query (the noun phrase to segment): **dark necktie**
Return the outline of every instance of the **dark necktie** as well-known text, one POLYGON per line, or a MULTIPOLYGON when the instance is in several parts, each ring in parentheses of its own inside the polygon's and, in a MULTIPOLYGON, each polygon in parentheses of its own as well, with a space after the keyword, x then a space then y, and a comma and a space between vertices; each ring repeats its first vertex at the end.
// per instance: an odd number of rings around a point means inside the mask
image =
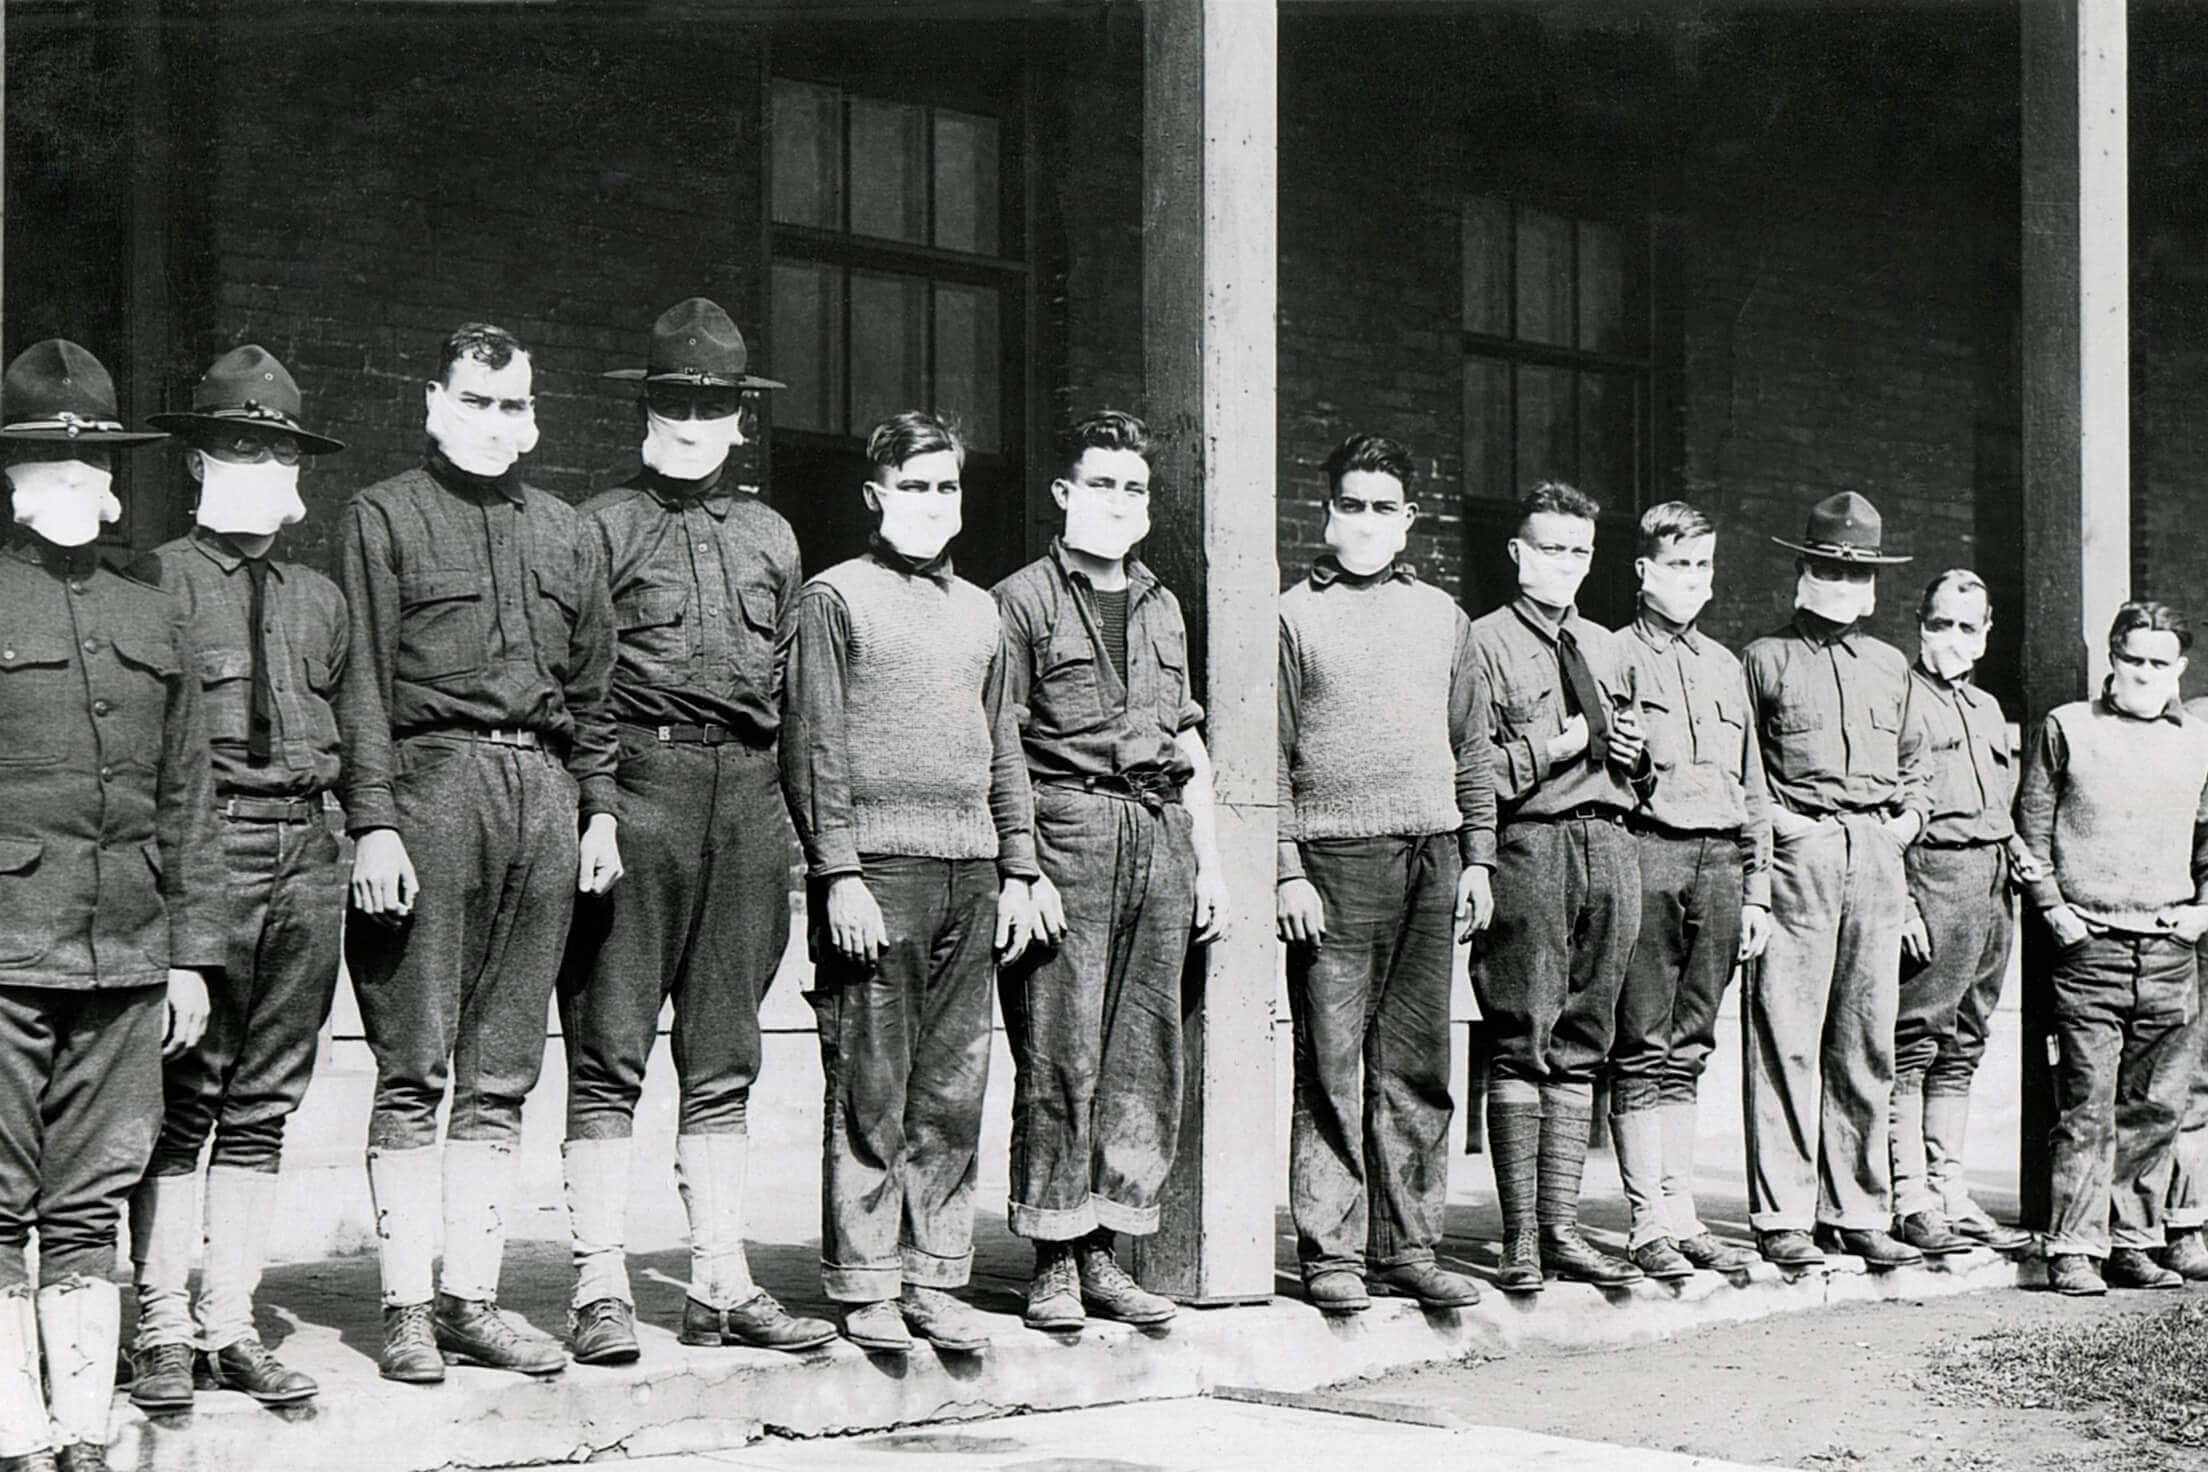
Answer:
POLYGON ((273 718, 271 686, 265 653, 266 594, 268 570, 265 558, 247 558, 244 564, 250 587, 249 611, 251 678, 247 755, 249 767, 269 766, 272 757, 273 718))
POLYGON ((1567 713, 1584 715, 1588 726, 1587 754, 1591 762, 1600 767, 1607 759, 1610 718, 1608 704, 1570 629, 1560 628, 1557 637, 1559 660, 1563 681, 1567 713))

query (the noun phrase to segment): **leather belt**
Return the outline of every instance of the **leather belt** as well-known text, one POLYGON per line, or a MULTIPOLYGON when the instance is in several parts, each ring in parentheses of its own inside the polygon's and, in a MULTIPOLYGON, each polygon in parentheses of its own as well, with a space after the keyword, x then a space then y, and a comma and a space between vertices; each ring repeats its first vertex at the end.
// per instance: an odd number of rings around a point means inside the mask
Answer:
POLYGON ((1600 821, 1623 827, 1627 823, 1627 812, 1605 804, 1585 803, 1559 813, 1547 814, 1518 814, 1507 819, 1506 823, 1531 822, 1556 823, 1579 821, 1600 821))
POLYGON ((317 821, 322 817, 323 807, 319 799, 279 799, 244 796, 217 796, 216 809, 219 816, 233 820, 251 822, 302 823, 317 821))
POLYGON ((2006 840, 1996 839, 1979 839, 1955 841, 1920 838, 1913 845, 1918 848, 1944 851, 1964 851, 1992 847, 2006 847, 2006 840))
POLYGON ((727 744, 751 744, 739 732, 724 726, 711 724, 697 725, 681 725, 666 724, 648 728, 660 743, 667 744, 697 744, 711 747, 727 744))
POLYGON ((1037 785, 1117 798, 1137 802, 1154 812, 1181 801, 1181 786, 1162 776, 1132 778, 1123 775, 1091 776, 1077 778, 1048 778, 1037 785))
POLYGON ((417 732, 410 734, 454 737, 524 749, 542 749, 546 743, 538 731, 500 728, 477 728, 449 727, 417 732))
POLYGON ((1739 840, 1741 829, 1687 829, 1675 827, 1637 814, 1628 818, 1627 825, 1633 832, 1663 838, 1687 841, 1700 840, 1739 840))

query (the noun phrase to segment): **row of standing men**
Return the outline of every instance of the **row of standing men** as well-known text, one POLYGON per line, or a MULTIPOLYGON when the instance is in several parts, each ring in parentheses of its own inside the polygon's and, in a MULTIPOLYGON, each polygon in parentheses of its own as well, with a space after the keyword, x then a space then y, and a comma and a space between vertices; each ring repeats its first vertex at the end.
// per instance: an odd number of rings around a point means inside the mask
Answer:
MULTIPOLYGON (((989 596, 952 571, 964 449, 950 424, 918 412, 885 421, 868 443, 871 552, 803 582, 789 525, 724 473, 762 380, 724 312, 693 298, 654 323, 639 397, 643 468, 579 509, 524 484, 515 464, 536 442, 528 350, 482 323, 455 331, 425 392, 425 464, 359 493, 340 529, 342 585, 270 554, 298 502, 298 463, 342 446, 305 428, 291 375, 258 347, 225 354, 170 416, 199 489, 195 530, 120 577, 93 556, 113 450, 161 437, 121 426, 105 369, 72 343, 31 348, 0 384, 13 520, 0 571, 0 731, 11 828, 0 849, 0 1165, 0 1465, 99 1464, 120 1306, 106 1279, 127 1197, 138 1302, 132 1399, 154 1411, 189 1406, 196 1376, 284 1405, 316 1390, 259 1343, 252 1310, 285 1119, 302 1097, 344 946, 378 1072, 369 1137, 390 1378, 434 1382, 450 1358, 538 1374, 638 1356, 623 1244, 633 1114, 662 1003, 672 998, 681 1105, 675 1164, 692 1231, 683 1341, 807 1350, 841 1332, 873 1353, 983 1348, 986 1323, 949 1291, 966 1282, 993 986, 1016 1058, 1010 1225, 1037 1244, 1025 1320, 1061 1332, 1096 1314, 1155 1327, 1175 1310, 1119 1268, 1114 1236, 1152 1232, 1178 1132, 1182 958, 1221 915, 1208 772, 1177 601, 1131 553, 1149 528, 1149 442, 1139 420, 1105 412, 1075 426, 1053 485, 1065 536, 989 596), (841 1324, 789 1314, 745 1264, 746 1099, 759 1065, 758 1006, 787 942, 785 810, 805 855, 825 1080, 822 1277, 841 1324), (518 1130, 555 988, 570 1056, 564 1167, 577 1277, 566 1347, 496 1304, 518 1130), (321 814, 334 791, 358 844, 349 876, 321 814)), ((1695 630, 1714 561, 1711 523, 1676 502, 1642 520, 1640 618, 1614 635, 1576 615, 1598 510, 1568 486, 1537 487, 1511 544, 1522 596, 1474 623, 1404 560, 1415 473, 1402 446, 1354 435, 1329 459, 1328 553, 1282 599, 1280 912, 1296 1031, 1293 1209, 1308 1295, 1328 1313, 1361 1309, 1371 1286, 1461 1308, 1479 1289, 1435 1260, 1447 1180, 1449 950, 1486 931, 1475 987, 1498 1046, 1487 1109, 1506 1230, 1500 1286, 1530 1292, 1555 1273, 1611 1284, 1746 1264, 1693 1217, 1694 1094, 1733 964, 1770 948, 1747 997, 1751 1210, 1762 1256, 1797 1270, 1837 1247, 1886 1266, 1982 1240, 2018 1245, 1960 1189, 1962 1117, 2007 949, 2008 887, 2063 877, 2008 826, 2008 751, 1997 707, 1967 679, 1989 617, 1982 585, 1948 573, 1927 592, 1917 666, 1860 630, 1882 553, 1877 515, 1859 496, 1820 502, 1801 543, 1797 619, 1737 660, 1695 630), (1625 1259, 1580 1236, 1576 1199, 1601 1069, 1634 1219, 1625 1259)), ((2160 1170, 2106 1129, 2093 1137, 2104 1246, 2111 1172, 2160 1170)), ((2191 985, 2192 891, 2150 913, 2191 985)), ((2099 902, 2041 906, 2098 946, 2128 922, 2099 902)))

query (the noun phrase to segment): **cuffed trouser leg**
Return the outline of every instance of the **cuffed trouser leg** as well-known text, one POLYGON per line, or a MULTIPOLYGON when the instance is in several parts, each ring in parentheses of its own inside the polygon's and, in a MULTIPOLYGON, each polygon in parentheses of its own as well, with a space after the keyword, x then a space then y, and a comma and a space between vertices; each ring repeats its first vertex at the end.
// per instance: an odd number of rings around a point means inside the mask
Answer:
POLYGON ((442 1171, 442 1153, 435 1145, 412 1150, 369 1149, 367 1168, 377 1226, 382 1303, 388 1307, 429 1303, 432 1299, 442 1171))
POLYGON ((22 1457, 50 1446, 48 1411, 41 1376, 41 1360, 35 1296, 27 1283, 18 1283, 0 1290, 0 1457, 22 1457))
POLYGON ((679 1135, 676 1142, 678 1184, 690 1225, 690 1296, 710 1307, 725 1310, 751 1299, 758 1291, 747 1262, 744 1206, 747 1181, 748 1137, 741 1134, 679 1135))
POLYGON ((571 1139, 562 1145, 563 1171, 575 1280, 572 1297, 574 1308, 608 1298, 634 1304, 625 1262, 625 1227, 632 1149, 631 1138, 623 1137, 571 1139))
POLYGON ((200 1215, 196 1175, 149 1175, 134 1189, 129 1204, 133 1275, 138 1311, 135 1345, 141 1350, 160 1345, 193 1345, 196 1341, 188 1282, 193 1258, 200 1236, 200 1215))
POLYGON ((220 1165, 209 1168, 206 1191, 206 1233, 199 1312, 202 1343, 211 1352, 257 1337, 254 1321, 254 1298, 261 1278, 268 1232, 275 1213, 279 1176, 267 1171, 220 1165))
POLYGON ((446 1144, 443 1166, 444 1248, 440 1287, 450 1297, 474 1301, 496 1301, 518 1161, 512 1148, 502 1143, 455 1139, 446 1144))
POLYGON ((47 1375, 47 1399, 55 1442, 63 1447, 75 1444, 108 1445, 119 1343, 119 1296, 115 1285, 103 1278, 77 1276, 40 1288, 37 1315, 47 1375))

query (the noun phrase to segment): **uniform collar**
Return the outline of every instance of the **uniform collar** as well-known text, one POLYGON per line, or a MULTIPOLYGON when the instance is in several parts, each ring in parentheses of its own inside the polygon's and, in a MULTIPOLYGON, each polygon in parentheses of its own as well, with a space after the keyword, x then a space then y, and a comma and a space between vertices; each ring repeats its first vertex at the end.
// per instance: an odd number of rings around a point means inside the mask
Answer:
MULTIPOLYGON (((189 538, 196 550, 227 574, 235 573, 250 560, 243 556, 227 537, 200 526, 194 526, 189 538)), ((282 580, 282 564, 274 558, 272 553, 260 559, 269 571, 282 580)))
POLYGON ((1852 654, 1855 650, 1855 641, 1861 630, 1860 620, 1844 625, 1837 625, 1806 609, 1796 608, 1791 628, 1807 642, 1820 647, 1837 646, 1852 654))
POLYGON ((1551 623, 1545 611, 1522 593, 1508 605, 1520 620, 1547 643, 1556 644, 1561 633, 1567 630, 1575 630, 1580 621, 1576 605, 1566 607, 1559 622, 1551 623))
POLYGON ((1964 703, 1975 703, 1980 693, 1975 686, 1972 673, 1968 672, 1953 680, 1946 679, 1930 669, 1924 664, 1921 656, 1910 664, 1912 674, 1936 690, 1949 695, 1964 703))
POLYGON ((57 577, 88 578, 100 565, 96 543, 75 547, 61 547, 19 526, 11 529, 6 539, 6 551, 24 564, 40 567, 57 577))
POLYGON ((468 472, 453 464, 432 440, 425 452, 424 467, 439 484, 459 495, 479 501, 498 495, 518 507, 525 502, 523 487, 517 468, 512 467, 497 476, 487 477, 468 472))
POLYGON ((1631 628, 1647 645, 1659 651, 1667 650, 1675 644, 1683 644, 1693 650, 1699 651, 1702 639, 1697 626, 1692 624, 1675 629, 1668 626, 1659 616, 1651 614, 1644 606, 1634 619, 1631 628))
POLYGON ((922 563, 908 558, 884 541, 876 534, 869 538, 869 553, 881 564, 906 577, 925 577, 946 588, 956 580, 949 548, 922 563))
MULTIPOLYGON (((1146 565, 1130 554, 1124 561, 1127 584, 1126 589, 1131 607, 1159 586, 1157 577, 1146 565)), ((1062 578, 1070 584, 1076 580, 1096 591, 1092 581, 1087 575, 1074 566, 1062 537, 1052 539, 1049 556, 1062 578)))
POLYGON ((1417 581, 1416 568, 1399 558, 1378 573, 1366 575, 1352 573, 1342 566, 1334 553, 1326 552, 1314 559, 1309 576, 1314 587, 1323 588, 1339 582, 1354 587, 1364 587, 1395 581, 1413 583, 1417 581))
POLYGON ((677 512, 692 506, 701 506, 718 519, 725 519, 729 513, 736 492, 725 462, 710 475, 698 480, 681 480, 668 476, 649 466, 640 467, 639 483, 664 507, 677 512))
MULTIPOLYGON (((2094 705, 2103 713, 2130 720, 2143 720, 2150 719, 2136 716, 2116 705, 2110 696, 2109 683, 2105 678, 2101 693, 2095 698, 2094 705)), ((2182 724, 2185 718, 2182 696, 2172 698, 2153 720, 2182 724)))

